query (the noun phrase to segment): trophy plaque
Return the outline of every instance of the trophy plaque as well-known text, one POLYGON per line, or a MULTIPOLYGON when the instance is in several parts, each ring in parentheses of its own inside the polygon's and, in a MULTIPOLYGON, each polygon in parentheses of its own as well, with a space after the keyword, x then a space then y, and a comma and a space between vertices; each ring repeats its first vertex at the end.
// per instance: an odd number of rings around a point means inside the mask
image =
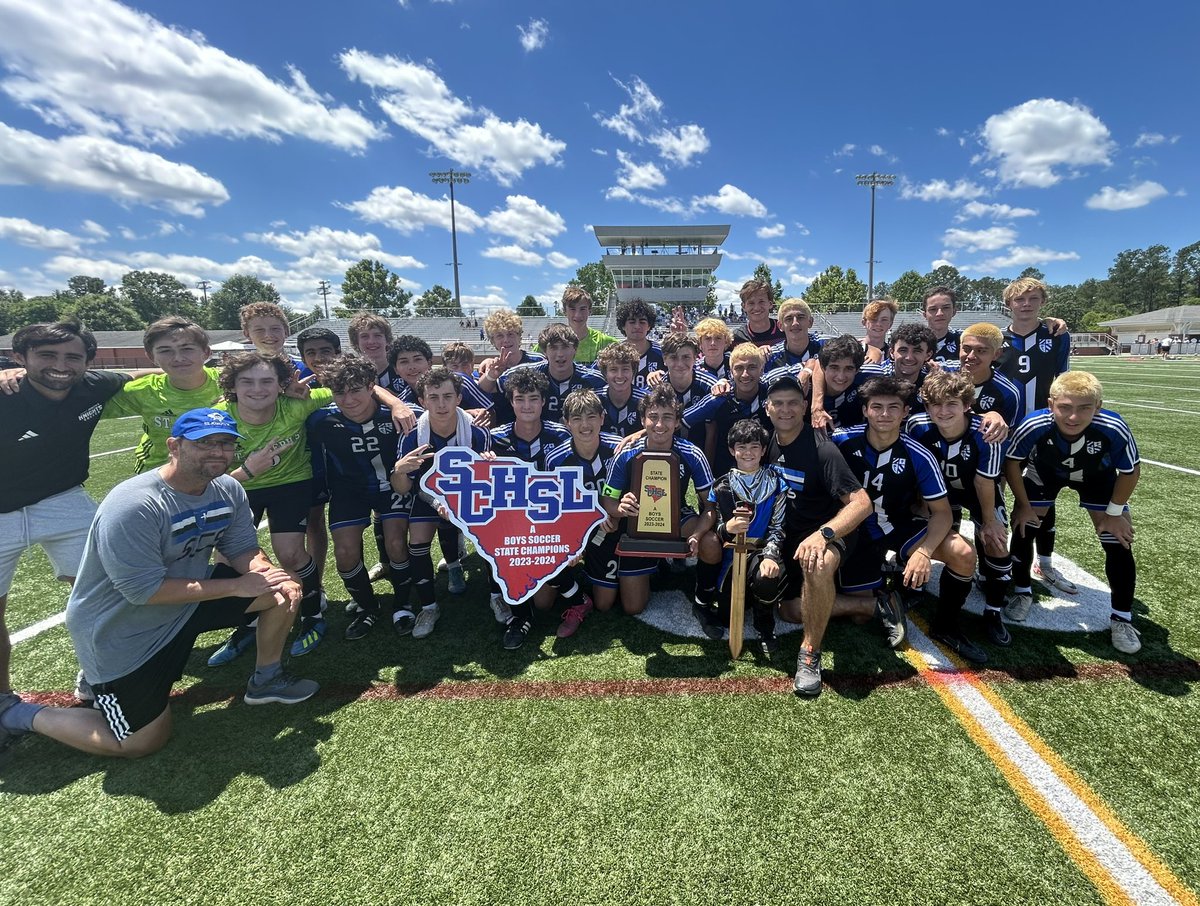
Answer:
POLYGON ((683 503, 679 475, 679 456, 673 451, 642 451, 633 460, 631 470, 632 479, 630 489, 638 498, 639 512, 637 516, 627 518, 627 531, 618 542, 617 553, 624 556, 663 558, 686 558, 689 554, 688 542, 680 537, 681 514, 683 503))

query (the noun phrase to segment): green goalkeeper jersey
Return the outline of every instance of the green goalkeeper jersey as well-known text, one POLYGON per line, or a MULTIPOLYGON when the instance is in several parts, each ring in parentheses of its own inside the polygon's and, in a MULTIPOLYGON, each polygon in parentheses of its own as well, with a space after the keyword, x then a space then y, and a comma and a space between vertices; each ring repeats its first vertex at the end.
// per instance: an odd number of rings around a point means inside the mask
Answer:
POLYGON ((168 461, 166 441, 177 417, 190 409, 211 407, 223 395, 218 384, 219 368, 205 368, 206 383, 195 389, 184 391, 173 386, 165 374, 147 375, 127 382, 121 390, 107 401, 102 414, 103 418, 139 417, 142 421, 142 436, 136 448, 134 460, 136 474, 163 465, 168 461))
POLYGON ((214 406, 229 412, 234 418, 243 437, 238 443, 235 461, 230 468, 231 472, 238 468, 248 456, 275 440, 278 463, 268 470, 245 482, 243 486, 247 491, 278 486, 312 478, 312 464, 306 434, 306 419, 313 412, 332 402, 333 392, 325 388, 315 388, 307 399, 296 399, 280 396, 276 403, 276 414, 270 422, 260 425, 247 424, 239 415, 237 403, 224 400, 214 406))

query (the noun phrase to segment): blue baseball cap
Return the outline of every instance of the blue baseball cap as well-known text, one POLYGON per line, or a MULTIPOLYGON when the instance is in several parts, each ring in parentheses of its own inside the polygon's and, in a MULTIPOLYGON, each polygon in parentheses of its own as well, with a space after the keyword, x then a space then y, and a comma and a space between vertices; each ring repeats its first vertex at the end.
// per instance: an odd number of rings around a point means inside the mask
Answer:
POLYGON ((170 433, 172 437, 196 440, 216 434, 223 434, 243 437, 237 429, 236 422, 228 412, 211 408, 198 408, 186 412, 177 418, 170 433))

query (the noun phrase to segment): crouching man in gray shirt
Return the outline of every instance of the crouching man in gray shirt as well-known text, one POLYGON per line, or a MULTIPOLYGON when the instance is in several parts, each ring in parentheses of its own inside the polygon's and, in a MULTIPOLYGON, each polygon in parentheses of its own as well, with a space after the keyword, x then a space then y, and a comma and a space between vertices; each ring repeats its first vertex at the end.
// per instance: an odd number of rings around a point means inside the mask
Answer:
POLYGON ((25 702, 12 693, 0 695, 0 748, 14 736, 32 731, 94 754, 139 758, 165 746, 172 728, 168 700, 173 684, 179 680, 199 633, 238 626, 257 618, 257 668, 243 697, 247 704, 297 703, 312 697, 319 687, 314 681, 294 679, 281 671, 281 653, 300 598, 300 586, 288 573, 272 564, 259 547, 244 489, 226 474, 240 436, 230 414, 212 409, 194 409, 178 417, 168 442, 169 464, 121 483, 101 503, 90 531, 79 574, 68 602, 66 622, 82 667, 96 695, 95 710, 45 707, 25 702), (230 565, 209 566, 214 548, 230 565))

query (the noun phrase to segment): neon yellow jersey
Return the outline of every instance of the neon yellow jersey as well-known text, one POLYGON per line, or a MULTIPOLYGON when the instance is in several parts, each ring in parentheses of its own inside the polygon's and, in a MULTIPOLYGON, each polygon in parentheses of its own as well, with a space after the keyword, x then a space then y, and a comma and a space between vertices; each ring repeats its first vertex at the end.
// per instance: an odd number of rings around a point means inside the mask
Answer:
POLYGON ((237 404, 226 400, 217 403, 215 407, 229 412, 237 422, 238 431, 245 436, 239 440, 234 463, 230 467, 231 472, 237 469, 249 455, 275 439, 277 443, 278 464, 243 484, 246 490, 274 487, 311 478, 313 474, 305 423, 310 414, 332 402, 333 392, 325 388, 315 388, 307 399, 303 400, 280 396, 276 403, 276 414, 270 422, 260 425, 247 424, 239 415, 237 404))
POLYGON ((158 467, 169 461, 166 442, 177 416, 192 409, 212 406, 223 395, 218 384, 219 369, 205 367, 205 384, 193 390, 181 390, 172 385, 165 374, 148 375, 127 382, 122 389, 105 404, 101 418, 115 418, 135 416, 142 418, 142 436, 135 450, 135 473, 158 467))
POLYGON ((589 327, 587 337, 580 342, 573 361, 589 365, 596 361, 600 351, 607 346, 619 342, 617 338, 612 337, 594 328, 589 327))

